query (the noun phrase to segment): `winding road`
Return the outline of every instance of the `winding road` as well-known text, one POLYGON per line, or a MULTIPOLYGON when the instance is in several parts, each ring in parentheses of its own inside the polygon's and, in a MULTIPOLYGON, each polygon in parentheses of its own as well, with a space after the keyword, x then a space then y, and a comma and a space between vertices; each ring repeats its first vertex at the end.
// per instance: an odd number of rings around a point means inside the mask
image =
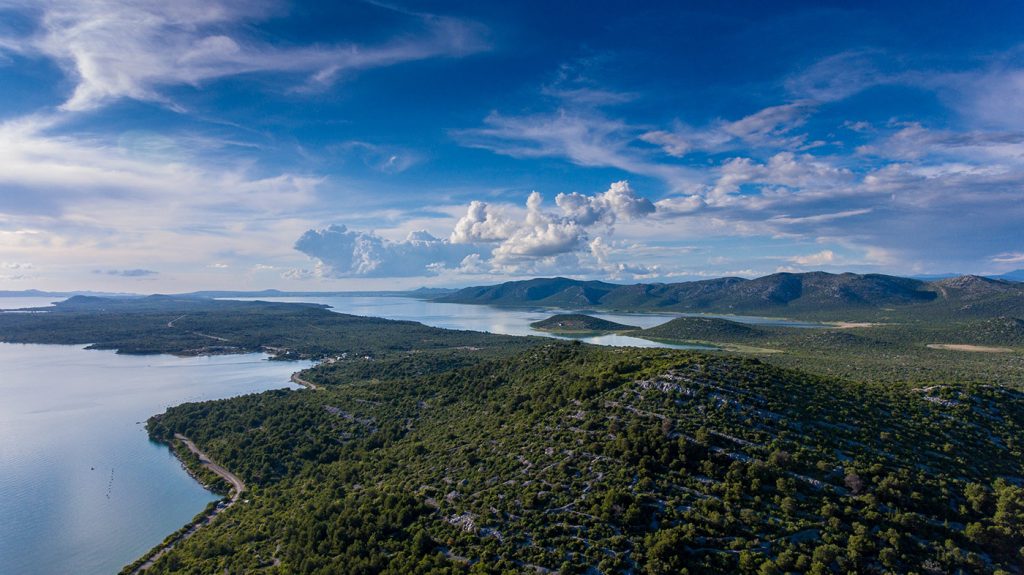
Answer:
POLYGON ((232 485, 228 500, 219 504, 204 518, 192 524, 185 532, 163 545, 149 556, 147 560, 131 572, 132 575, 146 571, 162 556, 173 548, 177 544, 187 539, 193 535, 201 528, 209 524, 221 513, 236 503, 245 489, 245 483, 239 477, 220 465, 212 461, 207 455, 197 448, 193 442, 185 436, 176 433, 175 438, 179 440, 193 453, 197 456, 202 466, 208 469, 222 478, 232 485))
POLYGON ((320 388, 317 385, 307 380, 301 378, 299 375, 300 372, 296 372, 291 375, 291 380, 293 383, 309 388, 307 389, 316 390, 320 388))

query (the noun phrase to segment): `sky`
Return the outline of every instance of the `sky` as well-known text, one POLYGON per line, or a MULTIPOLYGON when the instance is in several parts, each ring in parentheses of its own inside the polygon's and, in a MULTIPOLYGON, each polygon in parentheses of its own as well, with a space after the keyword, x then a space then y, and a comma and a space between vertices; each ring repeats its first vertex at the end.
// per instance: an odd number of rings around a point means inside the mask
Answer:
POLYGON ((348 290, 477 285, 529 277, 557 275, 631 283, 821 270, 910 275, 953 273, 996 274, 1024 267, 1024 4, 1017 0, 964 2, 539 2, 280 2, 272 0, 0 0, 0 290, 40 289, 163 292, 216 289, 348 290))

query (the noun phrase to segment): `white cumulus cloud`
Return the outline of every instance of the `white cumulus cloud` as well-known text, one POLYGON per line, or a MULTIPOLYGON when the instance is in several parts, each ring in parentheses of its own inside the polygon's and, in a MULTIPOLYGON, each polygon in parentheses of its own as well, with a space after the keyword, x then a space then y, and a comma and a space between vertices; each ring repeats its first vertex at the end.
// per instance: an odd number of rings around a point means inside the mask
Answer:
POLYGON ((561 193, 556 197, 556 203, 567 218, 584 226, 589 226, 600 222, 610 226, 618 219, 631 220, 641 218, 655 211, 655 206, 647 199, 636 195, 628 181, 613 182, 606 192, 588 196, 574 192, 569 194, 561 193))
POLYGON ((444 240, 437 238, 425 231, 412 232, 403 242, 392 242, 374 233, 350 230, 346 226, 334 224, 323 229, 306 231, 295 243, 296 249, 320 261, 322 265, 321 274, 331 277, 411 277, 436 275, 438 268, 457 267, 472 250, 473 246, 456 245, 444 240))
MULTIPOLYGON (((446 271, 475 274, 491 273, 502 274, 561 269, 562 273, 572 273, 588 266, 577 257, 580 253, 595 265, 608 267, 613 248, 600 237, 591 242, 588 229, 611 231, 612 225, 619 221, 637 220, 656 212, 654 204, 637 194, 626 181, 612 183, 607 191, 589 195, 575 193, 558 195, 556 202, 559 212, 545 210, 542 195, 535 191, 527 199, 525 212, 508 206, 493 206, 481 201, 472 201, 447 238, 440 239, 425 231, 411 232, 403 242, 392 242, 374 233, 350 230, 346 226, 335 224, 323 229, 307 231, 295 244, 294 248, 320 261, 325 275, 335 277, 409 277, 440 274, 446 271)), ((616 265, 614 270, 630 273, 634 269, 616 265)))

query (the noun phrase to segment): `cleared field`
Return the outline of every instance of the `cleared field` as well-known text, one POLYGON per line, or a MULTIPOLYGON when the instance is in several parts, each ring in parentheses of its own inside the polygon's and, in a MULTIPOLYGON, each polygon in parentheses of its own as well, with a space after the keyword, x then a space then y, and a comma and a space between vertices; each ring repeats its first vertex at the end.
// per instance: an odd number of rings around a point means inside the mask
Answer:
POLYGON ((927 348, 957 351, 991 353, 1012 353, 1014 350, 1010 348, 962 344, 927 344, 927 348))

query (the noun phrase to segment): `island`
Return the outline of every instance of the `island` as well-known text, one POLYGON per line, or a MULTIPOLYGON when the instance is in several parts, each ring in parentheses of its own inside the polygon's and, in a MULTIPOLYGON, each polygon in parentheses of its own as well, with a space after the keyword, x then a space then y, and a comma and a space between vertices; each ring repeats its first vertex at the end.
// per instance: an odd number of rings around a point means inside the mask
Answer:
POLYGON ((630 331, 641 329, 636 326, 622 324, 583 314, 556 314, 544 320, 531 323, 529 326, 537 330, 556 334, 575 335, 600 334, 630 331))

